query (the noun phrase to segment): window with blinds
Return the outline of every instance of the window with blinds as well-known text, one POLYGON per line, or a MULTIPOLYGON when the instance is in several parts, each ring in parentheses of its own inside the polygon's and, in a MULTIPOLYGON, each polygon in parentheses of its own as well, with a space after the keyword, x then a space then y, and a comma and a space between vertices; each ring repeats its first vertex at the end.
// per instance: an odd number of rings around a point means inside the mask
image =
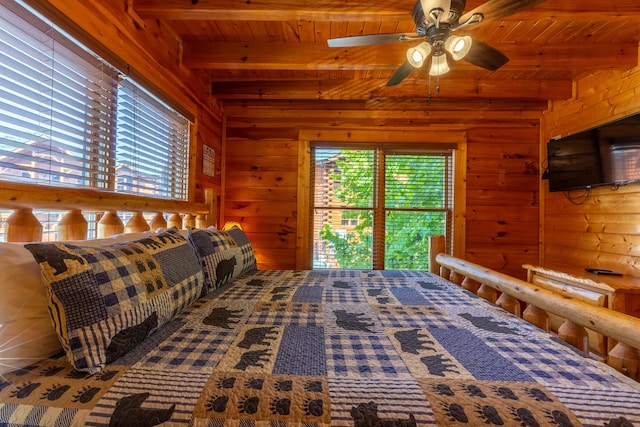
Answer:
POLYGON ((187 199, 187 189, 189 137, 189 121, 167 107, 129 80, 123 80, 118 91, 117 114, 118 119, 116 153, 117 164, 116 169, 117 191, 156 197, 187 199))
POLYGON ((429 235, 445 235, 449 251, 452 239, 453 213, 453 152, 452 148, 415 150, 381 144, 362 148, 334 147, 323 143, 312 147, 311 181, 314 189, 311 203, 313 268, 358 268, 427 270, 429 261, 429 235))
POLYGON ((5 2, 0 9, 0 137, 0 174, 11 181, 62 186, 84 186, 105 190, 185 200, 187 196, 189 121, 153 97, 139 85, 68 37, 51 23, 13 2, 5 2))

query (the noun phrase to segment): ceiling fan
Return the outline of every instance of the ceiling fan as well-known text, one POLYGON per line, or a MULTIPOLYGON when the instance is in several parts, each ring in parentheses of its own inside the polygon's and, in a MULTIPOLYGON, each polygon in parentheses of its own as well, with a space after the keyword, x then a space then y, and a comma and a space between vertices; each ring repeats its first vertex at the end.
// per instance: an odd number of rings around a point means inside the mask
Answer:
POLYGON ((364 46, 398 42, 423 41, 407 50, 407 59, 396 71, 387 82, 387 86, 395 86, 403 80, 415 69, 422 67, 428 58, 431 56, 430 75, 439 76, 447 73, 450 69, 447 58, 447 54, 454 60, 464 60, 472 64, 488 70, 497 70, 509 60, 502 52, 478 40, 473 39, 469 36, 459 36, 452 33, 458 30, 484 22, 503 18, 539 4, 546 0, 490 0, 463 15, 467 0, 418 0, 413 9, 413 19, 416 25, 416 33, 401 33, 377 34, 329 39, 327 44, 331 47, 345 47, 364 46))

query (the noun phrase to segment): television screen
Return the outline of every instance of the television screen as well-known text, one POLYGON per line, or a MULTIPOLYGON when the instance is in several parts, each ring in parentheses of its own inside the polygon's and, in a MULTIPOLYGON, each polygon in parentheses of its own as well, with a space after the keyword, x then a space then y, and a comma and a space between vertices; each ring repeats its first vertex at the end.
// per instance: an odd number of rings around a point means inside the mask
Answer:
POLYGON ((635 182, 640 182, 640 114, 559 139, 548 141, 548 174, 550 191, 561 191, 605 185, 620 185, 635 182))
POLYGON ((594 131, 586 131, 556 140, 551 140, 548 144, 549 191, 562 191, 574 189, 591 187, 602 182, 602 176, 601 163, 597 135, 594 131))

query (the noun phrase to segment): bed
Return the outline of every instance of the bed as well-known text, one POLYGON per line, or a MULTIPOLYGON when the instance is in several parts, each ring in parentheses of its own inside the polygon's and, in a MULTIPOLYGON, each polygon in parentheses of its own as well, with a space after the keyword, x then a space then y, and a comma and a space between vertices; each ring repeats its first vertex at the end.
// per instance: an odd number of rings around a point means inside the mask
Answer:
MULTIPOLYGON (((549 310, 558 310, 626 344, 640 348, 640 321, 564 298, 443 254, 437 256, 444 267, 436 274, 425 271, 323 270, 259 270, 251 243, 240 227, 222 231, 205 225, 207 206, 172 203, 168 211, 182 210, 203 218, 198 222, 174 226, 170 223, 156 231, 134 230, 93 240, 65 240, 48 243, 0 243, 0 426, 33 426, 355 426, 500 425, 513 426, 640 426, 640 385, 595 357, 581 352, 555 337, 463 288, 468 279, 493 286, 495 290, 549 310)), ((36 198, 32 187, 5 184, 0 190, 0 204, 21 210, 38 199, 39 207, 86 208, 98 200, 102 209, 160 210, 162 205, 142 198, 121 199, 70 190, 41 190, 36 198)), ((18 236, 31 236, 31 221, 19 220, 18 236)))
MULTIPOLYGON (((0 425, 99 426, 205 425, 210 426, 411 426, 441 425, 586 426, 640 426, 640 385, 592 357, 585 355, 537 328, 439 276, 425 271, 315 270, 257 270, 250 242, 241 230, 225 231, 206 229, 187 233, 170 230, 84 247, 77 242, 28 244, 19 250, 32 253, 47 284, 49 314, 58 328, 76 322, 78 303, 94 304, 89 312, 97 313, 99 304, 81 295, 65 296, 78 277, 87 282, 88 268, 98 281, 107 272, 110 277, 97 286, 125 290, 130 273, 122 273, 124 261, 116 265, 112 260, 128 252, 137 259, 155 260, 176 303, 159 294, 136 307, 134 291, 126 290, 129 300, 119 295, 119 315, 112 311, 84 330, 107 335, 104 351, 78 357, 72 326, 60 332, 64 352, 4 373, 0 381, 0 425), (130 316, 131 328, 113 319, 130 316), (225 262, 232 253, 235 260, 232 266, 225 262)), ((163 286, 143 275, 147 288, 155 283, 156 291, 163 286)), ((95 336, 87 338, 84 345, 97 345, 95 336)))

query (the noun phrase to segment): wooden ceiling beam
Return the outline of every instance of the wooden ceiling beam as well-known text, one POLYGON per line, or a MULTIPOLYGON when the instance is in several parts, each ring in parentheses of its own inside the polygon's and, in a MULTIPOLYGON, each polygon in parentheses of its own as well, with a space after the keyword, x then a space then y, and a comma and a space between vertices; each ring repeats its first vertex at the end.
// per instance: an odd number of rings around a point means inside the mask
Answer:
MULTIPOLYGON (((333 0, 323 0, 311 2, 307 0, 254 0, 248 1, 226 0, 201 0, 197 1, 177 0, 133 0, 134 9, 139 16, 146 19, 198 20, 280 21, 287 20, 330 21, 342 22, 353 21, 396 21, 411 20, 411 15, 415 0, 393 0, 382 2, 367 0, 351 0, 347 3, 333 0)), ((591 21, 640 19, 640 3, 636 0, 594 0, 584 1, 548 0, 539 5, 506 18, 506 20, 542 20, 549 19, 567 21, 591 21)), ((465 11, 470 11, 487 0, 468 0, 465 11)))
POLYGON ((531 114, 523 112, 533 110, 541 110, 548 107, 547 101, 538 101, 511 99, 507 100, 501 99, 496 100, 474 99, 464 100, 441 97, 437 95, 430 99, 426 97, 402 98, 376 98, 365 100, 302 100, 298 99, 290 100, 244 100, 229 99, 224 101, 225 108, 235 109, 237 111, 243 110, 250 116, 254 114, 250 111, 257 110, 291 109, 302 111, 312 110, 319 111, 360 111, 365 115, 367 110, 390 111, 395 115, 406 115, 406 117, 414 117, 412 112, 437 111, 449 111, 456 112, 473 110, 474 111, 487 111, 491 110, 512 111, 520 118, 531 118, 531 114))
MULTIPOLYGON (((211 94, 218 99, 258 99, 281 100, 294 99, 349 100, 383 98, 411 98, 419 94, 423 94, 417 97, 427 97, 429 92, 436 93, 435 85, 430 89, 428 80, 418 79, 409 79, 396 86, 386 87, 386 80, 377 79, 343 80, 327 80, 242 81, 224 82, 214 82, 211 86, 211 94)), ((488 80, 448 79, 444 77, 439 84, 439 92, 444 97, 458 97, 486 99, 499 98, 510 99, 547 100, 552 99, 559 100, 568 99, 572 94, 572 80, 543 81, 521 80, 488 80)))
POLYGON ((484 118, 497 118, 491 111, 509 112, 505 115, 520 120, 539 119, 539 112, 547 108, 548 104, 546 100, 498 99, 494 100, 478 99, 455 99, 436 95, 430 99, 426 97, 409 99, 403 98, 377 98, 366 100, 248 100, 229 99, 224 101, 225 113, 235 115, 245 115, 249 117, 271 115, 267 111, 291 110, 301 112, 309 112, 310 116, 312 111, 327 117, 335 117, 345 114, 352 116, 365 118, 371 116, 372 112, 389 117, 409 119, 419 117, 424 117, 425 112, 439 112, 459 115, 460 112, 472 112, 484 118))
MULTIPOLYGON (((185 43, 182 63, 191 68, 216 69, 271 70, 395 70, 406 58, 406 49, 411 45, 407 43, 398 43, 374 46, 343 48, 331 48, 322 43, 302 43, 296 44, 274 43, 231 43, 185 43)), ((492 45, 512 59, 503 68, 510 70, 572 70, 585 71, 607 68, 627 69, 638 65, 638 43, 619 43, 614 45, 607 43, 574 44, 570 43, 503 43, 492 45)), ((477 70, 477 67, 462 61, 451 64, 458 70, 477 70)))
POLYGON ((323 108, 321 102, 310 103, 304 101, 282 102, 248 101, 228 101, 224 103, 225 112, 229 118, 229 123, 234 127, 254 127, 258 121, 262 127, 281 126, 285 123, 298 123, 309 121, 316 123, 324 122, 329 126, 360 123, 360 125, 373 127, 391 125, 407 127, 419 123, 423 125, 465 123, 480 123, 484 122, 488 124, 522 122, 530 123, 534 127, 539 126, 541 111, 546 108, 546 103, 538 101, 528 102, 521 101, 489 103, 485 101, 452 99, 435 97, 430 100, 422 99, 416 101, 396 100, 384 110, 376 107, 370 108, 367 101, 359 107, 349 103, 331 102, 331 108, 323 108))
MULTIPOLYGON (((539 21, 543 20, 566 21, 617 21, 640 20, 640 3, 636 0, 599 0, 577 1, 555 0, 548 0, 538 5, 503 19, 506 20, 530 20, 539 21)), ((486 2, 486 0, 467 0, 467 10, 470 10, 486 2)))
POLYGON ((249 1, 227 0, 200 0, 196 1, 178 0, 134 0, 134 9, 139 16, 145 19, 202 20, 272 21, 295 20, 322 21, 394 21, 411 20, 411 15, 415 0, 391 0, 383 2, 377 2, 369 0, 349 0, 347 7, 345 2, 332 0, 322 0, 310 2, 306 0, 253 0, 249 1))

